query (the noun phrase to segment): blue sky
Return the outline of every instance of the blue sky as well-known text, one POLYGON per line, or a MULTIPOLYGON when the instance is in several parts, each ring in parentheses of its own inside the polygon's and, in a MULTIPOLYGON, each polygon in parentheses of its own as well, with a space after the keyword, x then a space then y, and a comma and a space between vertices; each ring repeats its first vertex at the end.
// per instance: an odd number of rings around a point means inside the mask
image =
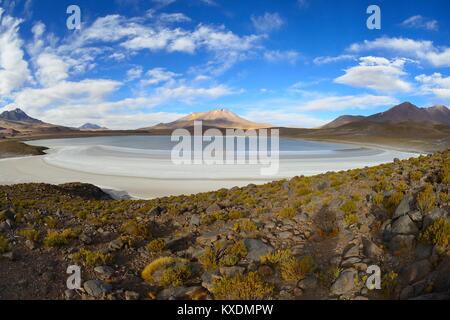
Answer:
POLYGON ((18 106, 34 116, 49 122, 72 126, 92 122, 112 128, 136 128, 173 120, 188 113, 220 108, 227 108, 251 120, 279 125, 306 127, 316 127, 342 114, 370 114, 383 111, 399 102, 410 101, 420 106, 450 103, 450 3, 446 0, 411 1, 396 0, 384 1, 349 0, 343 1, 311 0, 147 0, 54 1, 50 0, 0 0, 0 111, 18 106), (68 30, 66 8, 73 4, 81 7, 81 30, 68 30), (369 30, 366 25, 368 5, 378 5, 381 10, 381 30, 369 30))

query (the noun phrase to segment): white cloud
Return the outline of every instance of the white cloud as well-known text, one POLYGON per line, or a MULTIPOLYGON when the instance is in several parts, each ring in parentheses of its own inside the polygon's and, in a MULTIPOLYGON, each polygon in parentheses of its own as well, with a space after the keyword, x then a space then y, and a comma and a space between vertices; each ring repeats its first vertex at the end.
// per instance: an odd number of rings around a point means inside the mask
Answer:
POLYGON ((319 65, 334 63, 351 60, 354 60, 356 56, 347 54, 341 54, 343 55, 335 56, 325 56, 317 57, 313 60, 314 64, 319 65))
POLYGON ((415 77, 416 80, 421 83, 421 92, 428 94, 432 94, 439 98, 444 99, 450 99, 450 77, 445 77, 440 73, 435 73, 431 75, 425 75, 423 74, 415 77))
POLYGON ((298 7, 303 8, 307 8, 309 5, 309 0, 297 0, 297 3, 298 7))
POLYGON ((363 94, 365 95, 332 96, 316 99, 305 103, 298 106, 298 109, 302 111, 340 111, 348 109, 369 109, 377 107, 388 106, 396 104, 398 101, 394 98, 387 96, 382 96, 363 94))
POLYGON ((154 85, 162 83, 166 83, 169 82, 170 84, 174 83, 175 78, 180 76, 179 74, 169 71, 163 68, 155 68, 150 70, 146 73, 147 77, 147 78, 142 80, 141 83, 143 85, 154 85))
POLYGON ((31 75, 29 70, 27 61, 24 58, 24 53, 22 49, 23 43, 18 34, 20 25, 22 20, 14 18, 4 14, 4 9, 0 8, 0 95, 7 96, 18 89, 28 81, 31 80, 31 75))
POLYGON ((36 76, 39 80, 42 85, 47 86, 53 85, 68 78, 68 68, 69 68, 68 64, 59 57, 54 54, 48 53, 43 53, 38 56, 36 61, 37 69, 36 76))
POLYGON ((360 62, 359 65, 346 69, 344 75, 335 79, 334 82, 336 83, 349 85, 355 87, 367 88, 384 92, 407 92, 412 89, 412 85, 401 78, 407 74, 403 70, 405 59, 399 59, 389 60, 385 58, 368 56, 360 58, 360 62))
POLYGON ((428 19, 420 15, 416 15, 410 17, 402 22, 402 26, 403 26, 407 28, 422 29, 430 31, 436 31, 439 29, 439 25, 437 20, 434 20, 428 19))
POLYGON ((264 52, 264 59, 265 59, 270 62, 287 61, 288 63, 295 64, 300 57, 300 53, 296 51, 292 50, 284 51, 275 50, 273 51, 269 50, 264 52))
POLYGON ((167 23, 173 23, 190 22, 191 20, 189 17, 182 13, 163 13, 159 16, 159 20, 162 22, 167 23))
POLYGON ((269 33, 276 30, 280 29, 285 23, 284 21, 278 13, 271 13, 267 12, 263 14, 265 15, 259 16, 251 16, 251 20, 255 30, 261 33, 269 33))
POLYGON ((404 56, 418 59, 426 62, 436 67, 450 67, 450 48, 445 46, 435 47, 432 41, 420 41, 407 38, 396 38, 383 37, 370 41, 366 40, 361 43, 354 43, 347 49, 352 52, 358 52, 374 50, 383 50, 390 51, 396 54, 400 54, 404 56))
POLYGON ((143 72, 143 68, 141 66, 137 66, 132 68, 127 71, 127 81, 131 81, 137 79, 141 77, 143 72))

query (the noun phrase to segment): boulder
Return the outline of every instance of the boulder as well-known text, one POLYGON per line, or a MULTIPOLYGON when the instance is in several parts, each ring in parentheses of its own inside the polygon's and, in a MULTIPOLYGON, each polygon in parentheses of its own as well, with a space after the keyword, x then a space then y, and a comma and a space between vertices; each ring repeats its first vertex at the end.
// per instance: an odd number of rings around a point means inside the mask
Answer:
POLYGON ((97 298, 101 298, 103 297, 112 290, 112 286, 108 284, 106 284, 98 280, 89 280, 84 283, 83 286, 87 294, 88 294, 93 297, 97 298))
POLYGON ((362 240, 363 246, 363 252, 365 256, 372 259, 376 259, 380 256, 381 256, 383 252, 384 251, 380 248, 374 243, 368 239, 367 238, 363 238, 362 240))
POLYGON ((396 219, 406 214, 411 211, 411 208, 413 200, 414 200, 412 195, 410 194, 407 195, 406 194, 396 209, 393 216, 393 219, 396 219))
POLYGON ((390 250, 394 251, 403 250, 407 250, 409 251, 413 249, 415 244, 415 236, 413 235, 397 235, 391 239, 389 243, 389 246, 390 250))
POLYGON ((244 242, 248 252, 247 259, 251 261, 259 261, 261 256, 263 256, 274 250, 271 246, 266 244, 260 240, 256 239, 245 239, 244 242))
POLYGON ((393 222, 391 232, 394 234, 407 234, 405 235, 413 234, 417 234, 419 230, 418 229, 416 225, 408 215, 403 215, 393 222))
POLYGON ((345 270, 344 270, 333 284, 330 290, 331 294, 334 295, 342 295, 350 292, 355 289, 355 278, 357 275, 357 271, 354 269, 347 269, 345 270))
POLYGON ((401 278, 403 283, 405 284, 409 284, 414 283, 424 278, 431 272, 432 268, 431 263, 427 260, 419 260, 421 261, 417 261, 410 265, 405 268, 404 269, 401 273, 401 278))
POLYGON ((443 218, 448 216, 448 214, 444 209, 438 208, 434 208, 429 214, 424 217, 423 224, 423 229, 425 229, 430 225, 436 220, 440 218, 443 218))

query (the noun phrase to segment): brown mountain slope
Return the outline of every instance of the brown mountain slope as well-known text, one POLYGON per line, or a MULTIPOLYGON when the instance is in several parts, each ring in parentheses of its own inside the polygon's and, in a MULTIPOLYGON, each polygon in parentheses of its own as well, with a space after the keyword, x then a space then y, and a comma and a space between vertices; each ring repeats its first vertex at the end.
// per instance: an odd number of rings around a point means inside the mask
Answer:
POLYGON ((218 109, 207 112, 194 113, 170 123, 162 123, 152 127, 143 128, 139 130, 160 129, 169 129, 186 128, 192 126, 194 121, 202 121, 204 126, 218 128, 254 129, 273 127, 269 124, 256 123, 245 119, 226 109, 218 109))

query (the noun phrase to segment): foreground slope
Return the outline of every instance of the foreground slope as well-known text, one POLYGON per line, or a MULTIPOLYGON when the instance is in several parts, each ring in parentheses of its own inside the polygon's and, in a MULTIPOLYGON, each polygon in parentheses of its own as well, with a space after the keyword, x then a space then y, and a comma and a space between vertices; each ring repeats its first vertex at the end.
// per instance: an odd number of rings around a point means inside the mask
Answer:
POLYGON ((450 286, 450 250, 449 246, 450 224, 450 151, 375 167, 294 179, 188 196, 169 197, 150 201, 111 201, 99 188, 82 184, 56 186, 41 184, 29 184, 0 187, 0 299, 22 298, 51 299, 267 299, 330 299, 448 299, 450 286), (66 267, 73 264, 82 266, 83 287, 79 290, 66 290, 66 267), (382 290, 368 291, 364 284, 367 278, 366 269, 372 265, 380 266, 382 274, 382 290))

